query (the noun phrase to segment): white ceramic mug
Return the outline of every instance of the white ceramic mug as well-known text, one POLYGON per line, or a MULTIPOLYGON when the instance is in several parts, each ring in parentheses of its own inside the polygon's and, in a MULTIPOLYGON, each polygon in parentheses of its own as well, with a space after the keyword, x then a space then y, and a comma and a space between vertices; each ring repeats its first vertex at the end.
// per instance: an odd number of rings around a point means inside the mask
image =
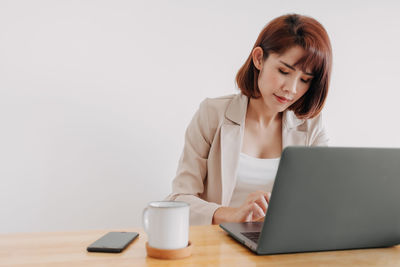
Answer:
POLYGON ((185 202, 175 201, 157 201, 153 202, 150 202, 143 212, 143 225, 148 237, 148 243, 150 247, 161 249, 178 249, 187 247, 189 235, 189 204, 185 202))

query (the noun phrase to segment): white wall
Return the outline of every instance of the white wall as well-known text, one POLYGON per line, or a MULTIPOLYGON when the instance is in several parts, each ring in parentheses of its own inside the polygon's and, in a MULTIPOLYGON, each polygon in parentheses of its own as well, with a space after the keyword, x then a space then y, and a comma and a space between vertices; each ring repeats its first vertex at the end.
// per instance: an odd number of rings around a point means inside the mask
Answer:
POLYGON ((324 112, 326 125, 331 135, 331 145, 344 146, 375 146, 400 147, 398 115, 400 65, 400 5, 394 1, 329 1, 161 1, 58 1, 0 0, 0 232, 33 231, 50 231, 141 226, 141 210, 147 202, 164 198, 169 192, 183 144, 184 131, 202 98, 235 93, 234 76, 248 55, 260 31, 269 20, 284 13, 295 12, 313 16, 325 26, 331 38, 334 52, 334 63, 330 95, 324 112))

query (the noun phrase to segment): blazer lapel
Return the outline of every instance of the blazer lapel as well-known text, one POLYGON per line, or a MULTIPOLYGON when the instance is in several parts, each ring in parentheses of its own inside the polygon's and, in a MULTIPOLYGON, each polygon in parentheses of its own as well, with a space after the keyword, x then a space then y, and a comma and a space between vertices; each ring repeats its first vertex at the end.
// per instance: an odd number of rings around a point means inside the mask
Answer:
POLYGON ((227 206, 228 206, 236 183, 236 174, 239 156, 241 149, 243 137, 244 124, 248 101, 247 97, 239 93, 232 101, 228 107, 225 114, 225 120, 221 128, 221 169, 222 191, 222 195, 221 204, 227 206))
POLYGON ((283 129, 282 132, 282 149, 283 149, 288 146, 305 146, 306 144, 306 132, 299 131, 295 129, 283 129))
POLYGON ((221 159, 222 167, 221 165, 222 188, 222 205, 229 205, 230 200, 236 183, 236 174, 239 156, 241 148, 242 140, 242 131, 240 125, 235 125, 223 124, 221 130, 221 159))
POLYGON ((282 138, 282 149, 283 149, 288 146, 304 146, 306 145, 306 141, 307 135, 306 131, 303 131, 300 129, 305 120, 297 118, 292 111, 285 111, 283 115, 282 138))

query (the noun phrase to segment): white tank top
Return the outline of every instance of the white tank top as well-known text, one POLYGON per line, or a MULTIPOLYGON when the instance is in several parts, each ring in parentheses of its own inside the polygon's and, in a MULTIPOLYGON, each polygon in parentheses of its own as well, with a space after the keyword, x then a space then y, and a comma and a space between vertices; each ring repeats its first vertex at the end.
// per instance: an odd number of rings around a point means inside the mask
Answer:
POLYGON ((280 159, 281 158, 265 159, 255 158, 243 153, 240 153, 237 172, 237 180, 229 207, 238 207, 242 205, 250 193, 260 190, 267 192, 271 192, 275 179, 280 159))

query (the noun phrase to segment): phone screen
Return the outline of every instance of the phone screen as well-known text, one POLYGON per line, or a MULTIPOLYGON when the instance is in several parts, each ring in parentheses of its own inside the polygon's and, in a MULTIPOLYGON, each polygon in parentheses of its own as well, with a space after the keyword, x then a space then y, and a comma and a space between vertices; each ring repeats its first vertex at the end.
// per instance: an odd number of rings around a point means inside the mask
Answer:
POLYGON ((108 233, 97 240, 89 246, 87 247, 87 251, 92 252, 111 252, 116 253, 120 252, 128 246, 134 239, 138 237, 139 234, 135 232, 110 232, 108 233))

